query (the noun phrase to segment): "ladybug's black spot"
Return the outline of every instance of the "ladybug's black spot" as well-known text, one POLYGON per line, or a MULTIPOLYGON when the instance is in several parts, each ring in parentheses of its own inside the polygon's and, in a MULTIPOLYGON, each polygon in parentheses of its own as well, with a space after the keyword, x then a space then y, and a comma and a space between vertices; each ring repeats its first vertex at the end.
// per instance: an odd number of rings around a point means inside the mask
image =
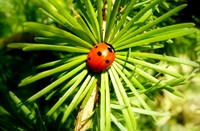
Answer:
POLYGON ((89 58, 88 56, 88 60, 91 60, 90 56, 89 58))
POLYGON ((98 48, 98 46, 95 46, 95 48, 98 48))
POLYGON ((108 64, 110 61, 108 60, 104 61, 108 64))
POLYGON ((97 53, 98 56, 101 56, 102 54, 99 50, 97 53))

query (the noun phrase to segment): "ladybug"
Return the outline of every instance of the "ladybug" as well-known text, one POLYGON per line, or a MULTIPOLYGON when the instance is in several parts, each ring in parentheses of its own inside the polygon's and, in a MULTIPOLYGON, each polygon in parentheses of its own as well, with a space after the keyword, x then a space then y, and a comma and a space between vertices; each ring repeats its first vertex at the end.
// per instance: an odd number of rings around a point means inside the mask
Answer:
POLYGON ((88 69, 92 72, 97 73, 99 73, 108 68, 113 62, 115 58, 115 53, 114 48, 109 44, 104 42, 102 43, 96 44, 90 51, 87 56, 87 61, 86 61, 88 69))

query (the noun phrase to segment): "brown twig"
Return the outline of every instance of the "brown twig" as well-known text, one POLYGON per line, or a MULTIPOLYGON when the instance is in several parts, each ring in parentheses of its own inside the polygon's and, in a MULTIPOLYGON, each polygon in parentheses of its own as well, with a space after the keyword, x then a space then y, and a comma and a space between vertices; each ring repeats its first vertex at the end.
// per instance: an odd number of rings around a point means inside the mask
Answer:
POLYGON ((90 96, 90 97, 84 107, 85 108, 81 108, 77 116, 76 123, 76 125, 74 131, 85 131, 90 127, 91 123, 90 117, 92 116, 94 107, 95 107, 98 97, 98 86, 96 85, 93 90, 90 96))

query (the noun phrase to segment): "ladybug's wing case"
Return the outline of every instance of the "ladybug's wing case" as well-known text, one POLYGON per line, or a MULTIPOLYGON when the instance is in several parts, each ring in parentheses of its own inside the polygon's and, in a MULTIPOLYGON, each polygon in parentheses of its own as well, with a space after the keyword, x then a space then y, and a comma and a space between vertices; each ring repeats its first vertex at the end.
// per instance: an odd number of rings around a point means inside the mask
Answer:
POLYGON ((105 67, 103 65, 104 59, 102 58, 105 58, 101 55, 99 56, 98 54, 99 50, 95 49, 93 50, 88 54, 87 65, 91 71, 96 72, 102 72, 100 71, 104 70, 105 67))

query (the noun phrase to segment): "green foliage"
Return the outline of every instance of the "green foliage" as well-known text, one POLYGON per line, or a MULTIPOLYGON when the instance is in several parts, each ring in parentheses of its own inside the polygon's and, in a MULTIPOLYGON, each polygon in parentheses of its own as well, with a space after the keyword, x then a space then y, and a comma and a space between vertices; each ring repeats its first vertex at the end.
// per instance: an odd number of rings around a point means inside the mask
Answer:
MULTIPOLYGON (((14 93, 10 92, 8 98, 10 103, 15 103, 19 111, 23 114, 22 121, 25 125, 27 118, 29 123, 27 127, 19 127, 28 130, 45 130, 49 129, 62 130, 73 130, 75 125, 76 118, 79 113, 86 108, 94 90, 98 90, 99 95, 96 101, 93 101, 94 105, 91 112, 87 115, 83 117, 81 122, 90 122, 86 129, 99 130, 133 130, 142 129, 142 127, 136 125, 139 120, 138 114, 142 114, 149 115, 152 122, 157 121, 156 116, 165 116, 170 114, 166 113, 153 111, 146 101, 147 99, 155 100, 156 96, 161 90, 165 90, 177 96, 182 97, 182 93, 175 89, 174 87, 185 82, 186 77, 179 73, 169 70, 169 63, 183 64, 195 67, 200 67, 197 63, 188 60, 184 60, 174 57, 154 53, 154 50, 163 48, 163 42, 179 37, 193 33, 196 31, 193 27, 194 23, 188 23, 176 24, 162 27, 159 24, 163 22, 184 8, 185 4, 176 7, 167 12, 158 14, 160 8, 168 4, 162 0, 146 1, 124 1, 118 0, 113 3, 109 0, 107 2, 100 0, 93 1, 87 0, 81 0, 67 1, 69 5, 66 7, 66 3, 54 0, 32 0, 33 4, 38 6, 40 11, 58 23, 58 27, 54 24, 48 25, 36 22, 26 22, 24 25, 24 30, 38 35, 35 39, 38 43, 12 43, 7 46, 10 48, 21 49, 24 51, 51 51, 57 53, 59 59, 39 65, 36 68, 39 72, 23 79, 19 84, 20 88, 29 88, 33 82, 40 84, 43 79, 48 79, 52 81, 48 83, 44 87, 22 102, 14 93), (111 67, 99 74, 95 74, 88 71, 86 63, 87 54, 94 45, 101 42, 106 42, 110 44, 115 48, 116 54, 116 58, 111 67), (44 111, 41 115, 40 109, 44 111), (163 60, 165 64, 163 67, 163 60)), ((4 130, 10 127, 3 127, 4 130)), ((15 125, 12 130, 16 129, 15 125)))

